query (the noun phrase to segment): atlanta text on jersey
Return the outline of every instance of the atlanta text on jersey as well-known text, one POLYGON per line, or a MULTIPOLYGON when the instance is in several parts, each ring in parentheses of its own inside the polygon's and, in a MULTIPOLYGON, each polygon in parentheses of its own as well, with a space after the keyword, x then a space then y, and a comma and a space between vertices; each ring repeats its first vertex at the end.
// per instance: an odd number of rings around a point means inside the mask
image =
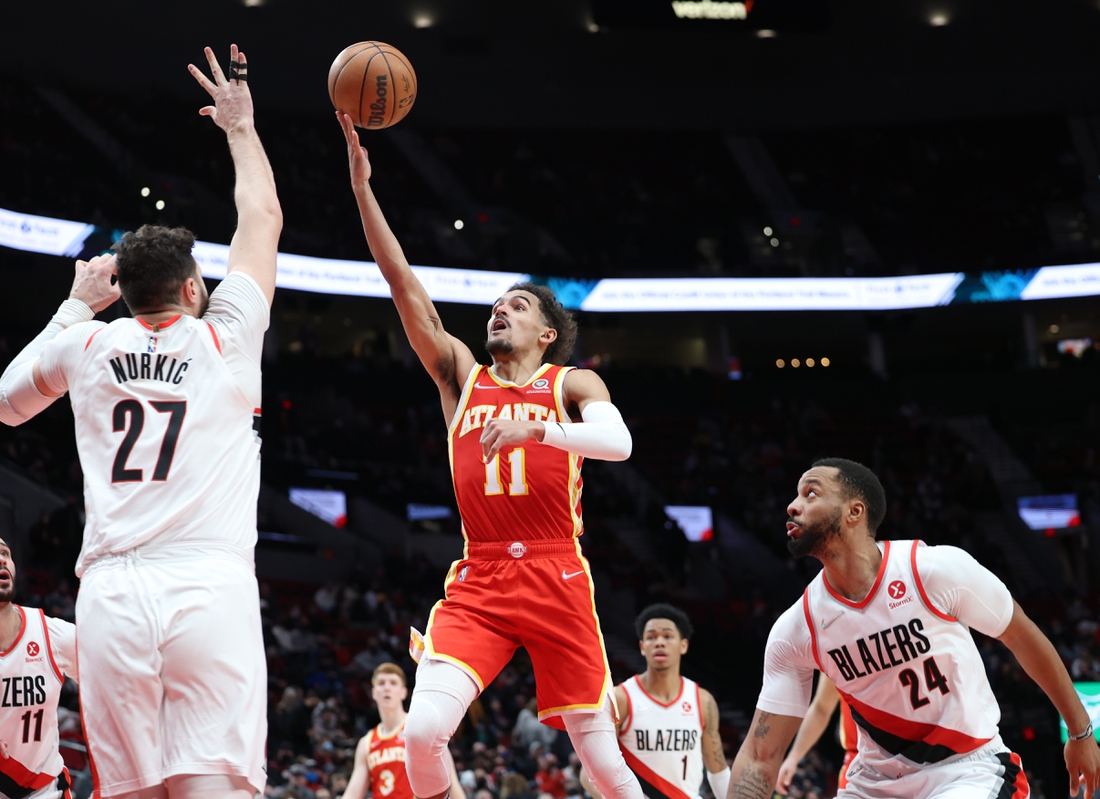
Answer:
POLYGON ((392 746, 373 751, 368 754, 368 768, 372 769, 379 765, 392 762, 404 762, 406 759, 406 748, 402 745, 392 746))
POLYGON ((499 413, 496 405, 478 405, 467 409, 463 415, 459 435, 461 437, 474 430, 481 428, 494 418, 504 420, 556 422, 558 418, 556 411, 534 403, 509 403, 499 407, 499 413))

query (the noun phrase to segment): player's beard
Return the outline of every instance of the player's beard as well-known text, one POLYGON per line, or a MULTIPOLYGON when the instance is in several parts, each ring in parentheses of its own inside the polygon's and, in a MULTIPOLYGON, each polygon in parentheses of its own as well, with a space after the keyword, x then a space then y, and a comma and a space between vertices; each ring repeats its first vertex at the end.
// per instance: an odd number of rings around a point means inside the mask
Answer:
POLYGON ((486 342, 485 347, 486 351, 494 357, 511 355, 514 349, 512 341, 505 339, 499 339, 489 338, 486 342))
POLYGON ((827 550, 832 542, 839 539, 841 535, 841 518, 842 512, 839 508, 832 517, 816 524, 804 527, 800 525, 800 531, 801 535, 797 538, 788 538, 787 547, 790 553, 796 557, 819 556, 827 550))
POLYGON ((0 602, 5 602, 9 603, 14 600, 16 592, 16 582, 15 577, 13 574, 10 579, 10 586, 6 589, 0 589, 0 602))

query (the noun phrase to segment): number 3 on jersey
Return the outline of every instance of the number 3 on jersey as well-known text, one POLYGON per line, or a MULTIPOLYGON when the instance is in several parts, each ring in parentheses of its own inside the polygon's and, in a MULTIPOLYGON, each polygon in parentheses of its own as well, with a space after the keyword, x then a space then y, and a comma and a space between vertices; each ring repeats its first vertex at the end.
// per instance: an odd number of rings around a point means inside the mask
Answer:
MULTIPOLYGON (((510 467, 510 480, 507 493, 511 496, 523 496, 529 493, 526 477, 525 460, 525 452, 523 448, 516 447, 507 455, 510 467)), ((492 496, 504 494, 504 489, 501 482, 500 465, 500 455, 498 454, 486 463, 485 496, 492 496)))
MULTIPOLYGON (((143 470, 127 468, 127 461, 144 427, 145 413, 142 403, 131 398, 117 403, 112 415, 113 432, 126 432, 112 465, 112 483, 143 481, 143 470)), ((156 412, 170 415, 152 477, 152 481, 163 481, 167 479, 186 412, 187 403, 183 401, 155 401, 149 403, 156 412)))

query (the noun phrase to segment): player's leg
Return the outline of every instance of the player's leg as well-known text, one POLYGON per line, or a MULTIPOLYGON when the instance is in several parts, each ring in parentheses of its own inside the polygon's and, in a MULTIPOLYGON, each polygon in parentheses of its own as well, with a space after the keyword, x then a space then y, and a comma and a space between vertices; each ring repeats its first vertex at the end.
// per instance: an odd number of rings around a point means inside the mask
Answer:
POLYGON ((587 774, 605 799, 640 799, 643 795, 639 782, 627 765, 619 748, 616 725, 611 710, 609 697, 605 706, 598 711, 572 712, 562 715, 566 730, 587 774))
POLYGON ((243 560, 187 552, 149 568, 160 581, 160 602, 167 632, 162 646, 164 695, 162 725, 164 778, 171 796, 229 795, 250 785, 249 796, 264 789, 266 781, 266 660, 263 646, 258 587, 251 566, 243 560))
POLYGON ((405 724, 406 768, 413 794, 420 799, 441 799, 448 794, 451 783, 449 762, 444 755, 444 751, 470 705, 480 692, 479 686, 463 669, 448 662, 424 657, 418 665, 414 690, 405 724))
POLYGON ((253 799, 257 791, 249 783, 248 778, 226 775, 176 775, 167 779, 167 799, 253 799))
POLYGON ((162 698, 160 633, 148 586, 128 559, 120 557, 97 562, 84 575, 75 608, 79 621, 77 654, 80 679, 81 716, 97 794, 103 797, 136 797, 140 799, 163 799, 160 714, 162 698))
POLYGON ((518 638, 509 617, 514 603, 510 593, 512 562, 488 559, 468 559, 453 563, 445 582, 445 598, 432 609, 424 639, 425 649, 418 666, 415 685, 405 726, 406 769, 414 795, 420 799, 442 799, 449 791, 451 782, 448 761, 443 754, 454 732, 473 700, 510 660, 518 645, 518 638))

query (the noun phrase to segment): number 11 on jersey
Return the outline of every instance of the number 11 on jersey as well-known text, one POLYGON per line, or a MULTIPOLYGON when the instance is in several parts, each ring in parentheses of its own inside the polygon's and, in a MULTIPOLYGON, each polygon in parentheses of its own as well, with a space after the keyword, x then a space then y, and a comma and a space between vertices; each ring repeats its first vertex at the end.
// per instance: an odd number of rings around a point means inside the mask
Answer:
MULTIPOLYGON (((511 496, 523 496, 529 493, 526 479, 525 458, 525 449, 516 447, 507 455, 510 467, 510 480, 507 493, 511 496)), ((485 464, 486 471, 485 490, 485 496, 501 495, 505 492, 501 482, 500 465, 500 455, 498 454, 485 464)))

